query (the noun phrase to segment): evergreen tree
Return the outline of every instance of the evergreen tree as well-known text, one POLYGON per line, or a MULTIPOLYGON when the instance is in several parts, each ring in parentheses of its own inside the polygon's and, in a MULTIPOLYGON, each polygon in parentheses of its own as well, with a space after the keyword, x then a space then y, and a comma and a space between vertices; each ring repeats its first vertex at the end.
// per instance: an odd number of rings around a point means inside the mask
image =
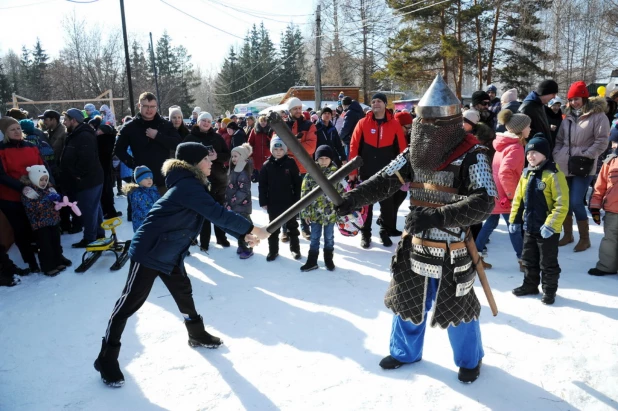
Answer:
POLYGON ((49 58, 43 49, 40 41, 38 37, 32 53, 32 61, 29 76, 29 83, 32 99, 39 100, 43 100, 49 98, 50 94, 50 86, 48 82, 47 76, 48 62, 49 58))
POLYGON ((132 79, 133 90, 136 96, 139 96, 142 92, 154 90, 154 80, 151 74, 151 67, 153 66, 148 64, 151 63, 151 58, 147 59, 144 53, 144 50, 138 42, 134 40, 131 47, 130 59, 132 79))
POLYGON ((276 71, 274 71, 278 65, 277 52, 269 36, 269 32, 265 29, 263 21, 260 25, 259 38, 260 36, 259 45, 260 43, 257 60, 260 62, 262 75, 261 77, 271 73, 259 84, 260 88, 255 91, 251 97, 253 99, 257 98, 263 95, 267 95, 274 94, 281 91, 278 86, 276 78, 276 71))
POLYGON ((233 47, 230 47, 228 55, 224 60, 221 70, 217 78, 215 88, 217 105, 225 110, 232 111, 233 107, 236 103, 236 98, 234 94, 229 94, 243 87, 238 87, 239 83, 235 80, 239 77, 240 70, 238 62, 238 56, 233 47))
POLYGON ((2 60, 0 60, 0 108, 4 114, 5 110, 5 104, 11 100, 12 96, 12 91, 10 85, 8 74, 5 70, 2 60))
POLYGON ((192 90, 196 90, 200 86, 201 80, 195 73, 191 61, 191 57, 184 46, 180 46, 173 48, 179 71, 179 88, 180 86, 178 105, 180 105, 182 111, 188 115, 192 111, 195 101, 195 97, 192 90))
POLYGON ((304 73, 304 68, 306 64, 303 38, 299 28, 290 23, 287 27, 285 32, 281 34, 280 50, 281 64, 279 76, 279 89, 286 91, 291 87, 305 84, 304 73))

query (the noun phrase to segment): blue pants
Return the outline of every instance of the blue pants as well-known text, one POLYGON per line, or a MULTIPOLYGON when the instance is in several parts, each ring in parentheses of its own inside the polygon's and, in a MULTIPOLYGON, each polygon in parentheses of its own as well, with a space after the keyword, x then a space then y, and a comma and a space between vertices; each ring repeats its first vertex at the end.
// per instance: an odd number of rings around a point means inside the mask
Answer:
MULTIPOLYGON (((405 321, 398 315, 394 316, 390 344, 390 355, 401 362, 410 363, 419 361, 422 357, 427 317, 429 311, 435 298, 439 279, 430 278, 427 290, 427 296, 425 306, 425 316, 423 321, 420 325, 416 325, 409 321, 405 321)), ((458 367, 475 368, 484 355, 481 338, 479 322, 475 320, 468 323, 460 323, 457 327, 449 326, 447 330, 454 356, 455 363, 458 367)))
MULTIPOLYGON (((476 239, 476 246, 479 252, 482 252, 491 234, 496 228, 498 226, 500 214, 492 214, 484 223, 476 239)), ((521 231, 520 231, 513 234, 509 233, 511 243, 518 259, 521 259, 523 244, 523 237, 521 231)), ((509 223, 509 214, 502 214, 508 229, 509 223)))
POLYGON ((576 221, 583 221, 588 220, 585 204, 584 203, 588 188, 594 176, 582 177, 578 176, 567 177, 567 182, 569 189, 569 214, 574 213, 576 221))
POLYGON ((82 221, 84 228, 84 240, 91 242, 99 238, 105 237, 105 232, 101 226, 103 219, 102 209, 100 204, 103 186, 103 183, 92 188, 77 192, 75 197, 78 203, 77 205, 82 213, 82 221))
POLYGON ((328 224, 323 226, 318 223, 311 223, 310 251, 318 252, 320 245, 320 239, 322 235, 322 227, 324 232, 324 250, 329 251, 334 251, 334 223, 328 224))

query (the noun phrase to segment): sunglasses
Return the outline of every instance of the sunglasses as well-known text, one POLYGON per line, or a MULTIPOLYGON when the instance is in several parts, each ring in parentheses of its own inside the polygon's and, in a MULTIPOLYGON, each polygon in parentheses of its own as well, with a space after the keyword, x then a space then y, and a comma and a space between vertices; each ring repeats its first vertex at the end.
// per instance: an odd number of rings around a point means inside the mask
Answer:
POLYGON ((482 102, 481 105, 485 106, 489 106, 490 104, 487 100, 486 102, 482 102))

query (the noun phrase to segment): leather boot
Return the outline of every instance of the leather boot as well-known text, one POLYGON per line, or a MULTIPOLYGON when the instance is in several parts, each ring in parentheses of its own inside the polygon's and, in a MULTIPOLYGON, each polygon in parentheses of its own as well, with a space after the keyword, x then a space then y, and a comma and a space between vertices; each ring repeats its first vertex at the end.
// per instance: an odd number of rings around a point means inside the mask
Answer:
POLYGON ((125 382, 123 374, 120 369, 118 359, 121 344, 115 345, 109 345, 103 337, 101 350, 97 358, 94 363, 94 368, 99 371, 103 382, 110 387, 118 388, 122 386, 125 382))
POLYGON ((573 219, 572 214, 569 214, 565 219, 563 225, 563 230, 564 234, 562 238, 558 243, 559 247, 564 246, 566 245, 574 242, 573 231, 573 219))
POLYGON ((589 235, 589 224, 588 220, 583 220, 581 221, 577 221, 580 239, 574 249, 575 252, 585 251, 587 249, 591 247, 589 235))

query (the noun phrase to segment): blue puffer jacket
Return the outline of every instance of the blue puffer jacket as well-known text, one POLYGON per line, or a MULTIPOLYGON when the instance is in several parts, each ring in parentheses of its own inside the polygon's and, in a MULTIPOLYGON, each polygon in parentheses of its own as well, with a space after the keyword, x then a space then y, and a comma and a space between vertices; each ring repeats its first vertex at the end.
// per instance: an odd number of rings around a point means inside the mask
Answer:
POLYGON ((153 205, 158 201, 161 196, 156 186, 152 186, 148 188, 132 183, 125 186, 124 190, 131 205, 133 229, 135 233, 143 223, 153 205))
POLYGON ((206 179, 199 169, 183 161, 171 159, 164 162, 162 170, 168 190, 166 194, 154 204, 143 223, 135 233, 130 247, 129 254, 132 260, 149 268, 170 274, 175 266, 179 266, 184 272, 184 259, 188 253, 191 243, 200 232, 205 218, 238 239, 253 230, 253 225, 243 217, 225 209, 213 199, 204 183, 206 179))

